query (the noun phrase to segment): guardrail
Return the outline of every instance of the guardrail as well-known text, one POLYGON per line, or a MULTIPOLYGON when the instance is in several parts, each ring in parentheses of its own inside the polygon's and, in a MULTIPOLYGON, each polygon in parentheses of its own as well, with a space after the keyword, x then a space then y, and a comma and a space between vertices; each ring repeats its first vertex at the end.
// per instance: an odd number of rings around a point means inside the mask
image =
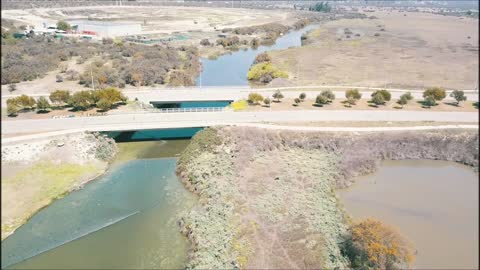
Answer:
POLYGON ((123 114, 128 113, 126 114, 145 113, 178 113, 199 112, 219 112, 228 111, 232 111, 234 110, 230 107, 196 107, 192 108, 170 108, 158 109, 156 108, 139 110, 135 111, 127 112, 121 112, 111 111, 107 114, 113 115, 111 114, 123 114))

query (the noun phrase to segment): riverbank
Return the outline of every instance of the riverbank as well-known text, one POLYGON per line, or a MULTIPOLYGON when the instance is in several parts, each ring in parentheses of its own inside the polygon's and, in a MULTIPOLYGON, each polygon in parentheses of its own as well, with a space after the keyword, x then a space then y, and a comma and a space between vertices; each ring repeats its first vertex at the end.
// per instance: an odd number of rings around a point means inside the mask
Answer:
POLYGON ((84 133, 76 133, 35 140, 2 144, 2 232, 2 240, 6 238, 38 211, 73 190, 80 188, 106 171, 110 160, 116 155, 117 148, 113 140, 96 134, 84 133))
POLYGON ((340 243, 349 226, 349 218, 338 201, 334 189, 349 186, 354 177, 375 171, 380 161, 386 159, 436 159, 453 161, 469 165, 478 170, 478 130, 401 131, 353 133, 303 132, 271 130, 241 127, 224 127, 213 129, 207 129, 197 134, 179 160, 177 172, 187 187, 200 197, 199 204, 180 221, 181 230, 191 241, 190 259, 187 267, 198 268, 276 268, 280 267, 297 268, 347 268, 350 261, 340 253, 340 243))

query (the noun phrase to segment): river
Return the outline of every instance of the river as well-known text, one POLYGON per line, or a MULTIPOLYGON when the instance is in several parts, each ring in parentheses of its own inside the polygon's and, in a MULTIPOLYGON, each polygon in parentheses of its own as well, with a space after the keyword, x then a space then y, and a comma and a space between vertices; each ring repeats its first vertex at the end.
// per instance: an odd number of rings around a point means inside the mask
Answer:
POLYGON ((167 141, 133 142, 119 144, 120 152, 115 162, 108 173, 88 184, 83 189, 71 193, 40 211, 14 233, 2 242, 2 268, 12 264, 11 268, 35 269, 73 268, 182 268, 185 263, 188 247, 188 241, 179 231, 177 223, 179 214, 189 209, 196 201, 194 195, 187 191, 175 175, 176 157, 188 144, 190 140, 172 140, 167 141))
POLYGON ((260 46, 256 49, 250 48, 226 54, 212 60, 203 58, 201 59, 202 65, 202 71, 200 75, 196 80, 196 86, 245 86, 249 84, 246 76, 250 67, 253 63, 257 55, 266 51, 286 49, 290 47, 296 47, 301 46, 301 35, 319 26, 315 25, 309 25, 297 31, 292 31, 278 38, 275 44, 270 46, 260 46))
POLYGON ((478 231, 479 227, 478 218, 479 188, 478 175, 471 168, 451 162, 426 160, 406 160, 402 161, 385 161, 374 174, 361 177, 350 187, 338 193, 348 212, 353 216, 354 220, 372 217, 396 228, 405 236, 412 241, 417 251, 416 260, 414 267, 420 269, 478 269, 478 244, 479 238, 478 231))

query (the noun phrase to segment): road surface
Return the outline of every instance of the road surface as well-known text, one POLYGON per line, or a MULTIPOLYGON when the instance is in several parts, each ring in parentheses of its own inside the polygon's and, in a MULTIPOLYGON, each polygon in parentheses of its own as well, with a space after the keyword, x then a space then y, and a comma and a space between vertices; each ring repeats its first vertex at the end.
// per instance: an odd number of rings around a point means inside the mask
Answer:
POLYGON ((112 115, 91 117, 82 117, 55 119, 24 120, 2 121, 2 135, 28 133, 81 129, 91 131, 120 131, 150 129, 192 127, 201 127, 217 125, 232 125, 243 123, 286 122, 343 121, 429 121, 466 123, 478 123, 478 112, 434 112, 412 111, 374 111, 364 110, 360 111, 350 110, 335 110, 329 111, 303 110, 301 111, 244 112, 234 112, 230 111, 218 112, 167 113, 147 113, 112 115))

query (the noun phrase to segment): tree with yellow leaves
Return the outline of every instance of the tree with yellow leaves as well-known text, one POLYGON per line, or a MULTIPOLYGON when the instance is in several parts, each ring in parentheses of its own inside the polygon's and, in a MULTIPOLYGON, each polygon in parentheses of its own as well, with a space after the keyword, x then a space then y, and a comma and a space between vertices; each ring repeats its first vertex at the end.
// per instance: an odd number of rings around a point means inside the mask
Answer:
POLYGON ((344 253, 350 258, 351 266, 355 269, 402 269, 409 268, 414 260, 413 248, 412 244, 393 228, 377 220, 370 219, 365 220, 354 224, 351 228, 343 247, 344 253))

